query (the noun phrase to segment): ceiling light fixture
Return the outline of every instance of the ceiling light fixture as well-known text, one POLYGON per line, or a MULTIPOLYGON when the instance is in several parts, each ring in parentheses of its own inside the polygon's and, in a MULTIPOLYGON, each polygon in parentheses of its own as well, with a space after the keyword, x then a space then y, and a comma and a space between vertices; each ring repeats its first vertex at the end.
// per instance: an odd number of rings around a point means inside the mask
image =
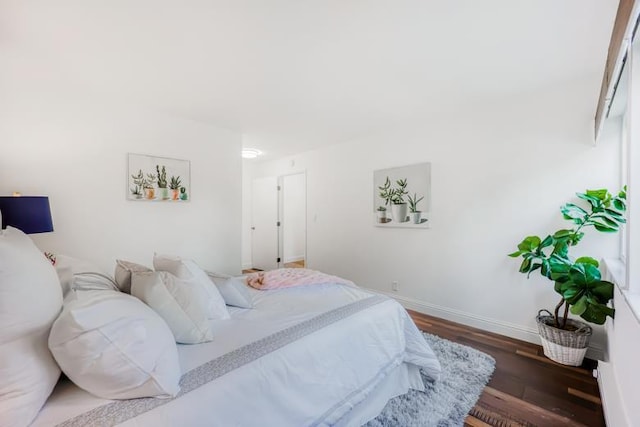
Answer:
POLYGON ((251 159, 256 158, 264 153, 260 152, 262 151, 252 148, 243 148, 241 154, 243 158, 251 159))

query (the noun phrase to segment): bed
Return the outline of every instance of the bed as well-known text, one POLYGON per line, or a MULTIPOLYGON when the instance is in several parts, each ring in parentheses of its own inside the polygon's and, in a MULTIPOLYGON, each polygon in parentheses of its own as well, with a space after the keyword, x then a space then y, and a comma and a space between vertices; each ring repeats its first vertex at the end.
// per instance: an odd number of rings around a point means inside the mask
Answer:
MULTIPOLYGON (((251 308, 228 307, 229 297, 221 300, 226 317, 217 319, 204 317, 214 336, 199 344, 176 344, 176 332, 166 326, 174 320, 163 316, 162 309, 136 297, 136 284, 126 291, 77 286, 75 290, 63 289, 67 294, 62 312, 60 281, 49 263, 24 235, 13 229, 0 234, 0 283, 0 316, 5 326, 0 332, 3 349, 0 359, 3 375, 0 379, 0 425, 67 426, 254 426, 264 425, 291 426, 359 426, 374 418, 391 398, 413 389, 425 389, 420 371, 433 381, 440 373, 440 363, 405 310, 394 300, 339 281, 264 291, 239 286, 251 303, 251 308), (175 389, 164 398, 150 397, 123 399, 99 398, 100 393, 89 393, 82 382, 93 375, 109 348, 77 343, 86 337, 67 327, 74 339, 61 341, 59 331, 71 312, 80 317, 81 312, 72 312, 73 299, 89 301, 112 301, 112 305, 88 304, 88 332, 101 336, 110 348, 128 344, 132 341, 113 341, 108 328, 126 336, 137 330, 136 323, 117 323, 127 314, 127 303, 136 306, 134 321, 146 310, 156 324, 166 329, 166 347, 156 355, 175 354, 175 389), (57 381, 61 369, 68 375, 57 381), (68 354, 60 353, 59 340, 68 354), (109 319, 102 323, 101 316, 106 313, 109 319)), ((156 267, 156 271, 139 273, 139 277, 174 277, 156 267)), ((111 368, 99 367, 100 377, 110 381, 111 368)), ((136 358, 131 373, 142 367, 136 358)), ((139 343, 145 348, 153 342, 144 340, 139 343)), ((106 366, 118 369, 112 359, 106 366)), ((76 286, 80 276, 73 274, 76 286)))
POLYGON ((215 336, 212 342, 193 345, 177 345, 182 374, 180 393, 173 399, 146 398, 127 400, 107 400, 98 398, 82 390, 66 379, 60 380, 32 426, 78 426, 97 425, 148 426, 256 426, 261 425, 294 426, 358 426, 375 417, 390 398, 407 392, 410 388, 422 390, 424 386, 419 370, 434 380, 439 376, 440 366, 434 354, 404 309, 395 301, 357 287, 338 284, 323 284, 268 291, 250 290, 254 305, 252 309, 228 308, 232 319, 211 321, 215 336))

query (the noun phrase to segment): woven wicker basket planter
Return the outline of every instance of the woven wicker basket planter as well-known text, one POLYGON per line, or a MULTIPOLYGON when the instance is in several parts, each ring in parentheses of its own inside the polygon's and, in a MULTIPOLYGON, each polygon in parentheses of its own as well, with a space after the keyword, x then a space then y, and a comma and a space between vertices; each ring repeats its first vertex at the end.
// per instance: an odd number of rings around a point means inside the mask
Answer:
POLYGON ((592 328, 586 323, 570 319, 567 319, 567 324, 571 330, 567 330, 559 329, 554 326, 554 317, 548 310, 540 310, 536 319, 541 340, 545 356, 552 360, 564 365, 575 366, 580 366, 585 356, 592 333, 592 328))

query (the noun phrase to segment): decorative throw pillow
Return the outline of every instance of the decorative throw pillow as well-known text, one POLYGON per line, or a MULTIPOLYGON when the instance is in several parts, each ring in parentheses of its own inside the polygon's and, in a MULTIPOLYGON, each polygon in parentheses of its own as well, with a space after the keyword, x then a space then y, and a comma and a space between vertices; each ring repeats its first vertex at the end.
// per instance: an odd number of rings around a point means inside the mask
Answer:
POLYGON ((127 261, 121 260, 116 260, 115 274, 115 280, 120 291, 127 293, 131 293, 131 283, 132 273, 152 272, 153 270, 145 266, 135 263, 127 261))
POLYGON ((99 267, 94 263, 90 261, 60 254, 55 255, 56 260, 55 267, 59 277, 64 296, 66 296, 70 290, 119 290, 114 280, 99 267))
POLYGON ((166 271, 181 279, 192 281, 199 284, 205 291, 208 296, 207 302, 208 306, 208 318, 214 320, 225 319, 229 319, 230 317, 223 298, 217 288, 212 283, 205 272, 194 261, 177 257, 155 254, 153 261, 154 268, 158 271, 166 271))
POLYGON ((26 426, 32 422, 50 394, 60 375, 60 370, 47 347, 47 339, 52 324, 60 312, 62 305, 62 293, 57 274, 53 266, 26 234, 16 228, 8 227, 0 232, 0 424, 8 426, 26 426))
POLYGON ((131 294, 144 302, 162 317, 171 330, 176 342, 184 344, 195 344, 213 340, 213 334, 208 317, 207 294, 201 286, 192 279, 188 280, 179 279, 170 273, 162 271, 162 272, 134 273, 132 280, 131 294))
POLYGON ((75 291, 67 297, 63 311, 53 325, 49 339, 49 348, 65 374, 79 387, 99 397, 109 399, 129 399, 145 397, 172 397, 178 393, 181 374, 176 345, 171 332, 163 320, 151 309, 134 297, 117 291, 100 290, 75 291))
POLYGON ((215 273, 208 273, 210 280, 215 284, 227 305, 243 308, 253 308, 253 304, 251 294, 247 285, 246 284, 246 277, 242 276, 238 277, 229 277, 223 278, 215 273))

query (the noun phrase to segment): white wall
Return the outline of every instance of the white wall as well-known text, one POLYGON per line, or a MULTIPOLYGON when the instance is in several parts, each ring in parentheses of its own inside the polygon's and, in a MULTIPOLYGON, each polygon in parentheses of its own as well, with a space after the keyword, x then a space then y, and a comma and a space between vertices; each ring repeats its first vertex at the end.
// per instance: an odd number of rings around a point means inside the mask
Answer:
POLYGON ((32 236, 41 248, 93 261, 109 272, 113 271, 115 258, 121 258, 150 265, 154 251, 194 258, 203 267, 235 274, 240 272, 241 198, 241 182, 240 135, 223 129, 155 112, 130 108, 126 105, 103 104, 72 90, 59 90, 50 86, 44 91, 29 90, 16 73, 13 82, 5 80, 7 89, 13 83, 25 90, 4 92, 0 105, 0 194, 6 195, 18 190, 25 195, 49 195, 55 232, 32 236), (127 201, 127 156, 129 152, 191 160, 191 201, 181 204, 127 201))
POLYGON ((623 162, 630 162, 622 168, 621 181, 629 185, 628 201, 628 223, 626 231, 629 245, 626 254, 626 266, 621 260, 607 260, 608 274, 607 279, 618 283, 621 287, 615 288, 613 305, 616 311, 614 319, 607 322, 607 336, 606 357, 598 366, 598 379, 607 425, 619 427, 636 426, 640 419, 640 405, 638 357, 640 353, 640 289, 637 282, 635 268, 640 265, 637 253, 640 249, 640 234, 633 234, 639 230, 636 221, 638 217, 637 206, 639 200, 637 190, 640 179, 637 143, 640 139, 640 121, 637 114, 640 98, 640 41, 635 40, 631 57, 627 57, 625 68, 621 79, 623 83, 617 89, 612 110, 619 116, 607 118, 604 123, 603 136, 613 141, 623 141, 627 148, 623 162), (625 114, 630 122, 622 119, 625 114))
POLYGON ((604 407, 607 425, 619 427, 633 427, 640 418, 640 395, 637 390, 640 382, 640 373, 637 356, 640 351, 640 343, 637 339, 640 335, 640 321, 633 311, 628 302, 628 298, 635 298, 640 301, 638 295, 624 294, 617 286, 614 295, 614 306, 616 310, 615 320, 607 322, 607 333, 606 360, 598 365, 599 375, 598 379, 604 407))
POLYGON ((306 213, 305 178, 305 174, 295 174, 282 177, 282 185, 283 211, 282 216, 283 238, 283 261, 285 263, 304 259, 305 253, 306 213))
MULTIPOLYGON (((294 169, 307 171, 308 228, 307 253, 309 264, 314 268, 349 278, 362 286, 389 293, 392 281, 398 281, 400 289, 395 295, 409 307, 519 338, 536 341, 534 316, 540 308, 553 308, 559 298, 548 280, 534 275, 529 281, 517 271, 519 263, 507 256, 526 235, 548 233, 569 225, 561 219, 559 207, 587 188, 616 187, 619 151, 617 145, 604 142, 594 148, 592 133, 594 99, 587 94, 595 92, 578 81, 534 94, 506 99, 500 104, 479 106, 456 116, 426 117, 410 126, 399 126, 395 132, 368 137, 256 166, 253 176, 291 173, 294 169), (374 228, 371 217, 373 170, 430 161, 432 165, 432 196, 431 229, 425 230, 374 228)), ((575 253, 606 257, 618 254, 617 237, 588 233, 575 253)))

